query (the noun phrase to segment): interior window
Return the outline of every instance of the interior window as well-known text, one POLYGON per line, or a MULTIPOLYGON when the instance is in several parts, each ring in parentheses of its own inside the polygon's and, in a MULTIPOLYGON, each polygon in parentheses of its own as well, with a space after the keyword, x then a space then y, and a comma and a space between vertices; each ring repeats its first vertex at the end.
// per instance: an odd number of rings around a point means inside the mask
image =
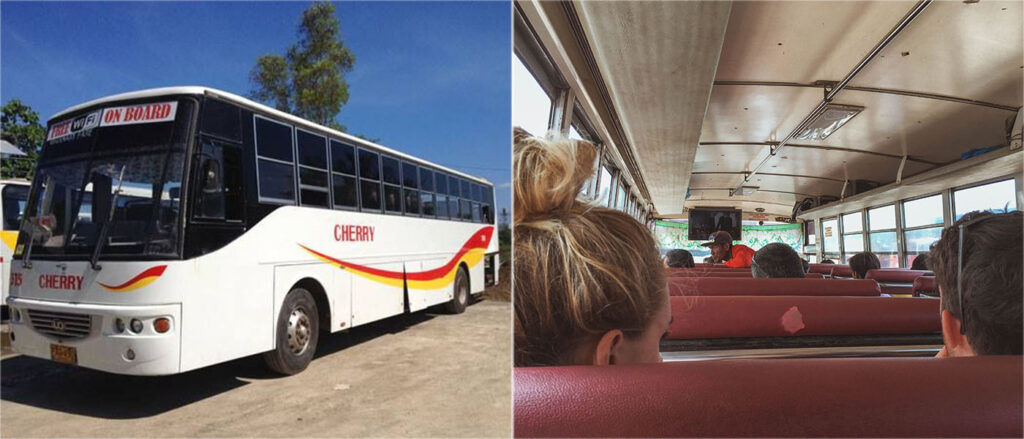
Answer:
POLYGON ((965 189, 957 190, 953 192, 955 219, 958 220, 967 213, 974 211, 1007 212, 1017 210, 1015 183, 1013 179, 1001 181, 965 189))
POLYGON ((544 136, 548 129, 548 123, 551 106, 551 99, 517 55, 512 62, 513 101, 512 106, 512 122, 514 126, 519 126, 535 136, 544 136))

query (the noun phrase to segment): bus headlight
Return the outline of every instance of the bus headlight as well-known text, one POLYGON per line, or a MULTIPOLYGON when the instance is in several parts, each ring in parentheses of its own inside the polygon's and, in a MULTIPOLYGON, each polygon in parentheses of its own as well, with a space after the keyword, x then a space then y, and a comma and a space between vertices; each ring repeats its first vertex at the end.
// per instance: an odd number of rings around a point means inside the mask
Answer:
POLYGON ((143 322, 138 319, 132 319, 130 322, 130 328, 133 333, 138 333, 142 332, 143 328, 143 322))
POLYGON ((119 334, 124 333, 126 326, 124 320, 118 317, 115 321, 115 332, 119 334))

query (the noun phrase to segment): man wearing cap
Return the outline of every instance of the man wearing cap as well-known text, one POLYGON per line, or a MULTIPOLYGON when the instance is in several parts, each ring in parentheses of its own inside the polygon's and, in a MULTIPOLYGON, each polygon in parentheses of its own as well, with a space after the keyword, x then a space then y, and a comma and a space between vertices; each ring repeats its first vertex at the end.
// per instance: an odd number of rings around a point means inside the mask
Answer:
POLYGON ((702 246, 709 247, 715 261, 724 261, 725 266, 733 268, 750 268, 755 251, 747 246, 740 244, 732 244, 733 239, 729 233, 725 231, 718 231, 710 234, 709 238, 713 241, 702 244, 702 246))

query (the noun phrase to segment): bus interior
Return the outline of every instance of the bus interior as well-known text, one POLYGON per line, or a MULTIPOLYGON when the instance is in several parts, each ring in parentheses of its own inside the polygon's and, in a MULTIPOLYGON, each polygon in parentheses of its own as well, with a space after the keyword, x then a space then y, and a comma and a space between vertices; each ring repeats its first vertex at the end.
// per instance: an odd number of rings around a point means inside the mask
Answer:
POLYGON ((670 269, 669 286, 674 324, 660 347, 664 364, 646 366, 517 368, 515 375, 515 431, 517 436, 1021 436, 1022 428, 1021 356, 931 360, 943 345, 937 291, 932 271, 909 269, 954 221, 970 211, 1016 211, 1023 204, 1021 139, 1024 56, 1021 1, 718 2, 607 2, 518 0, 514 2, 513 124, 537 136, 552 133, 592 142, 600 151, 595 173, 580 197, 629 213, 650 228, 663 252, 675 248, 690 249, 698 265, 692 269, 670 269), (704 209, 741 209, 743 243, 756 249, 770 242, 785 242, 809 262, 808 279, 751 279, 750 270, 700 264, 707 252, 687 234, 690 213, 704 209), (860 280, 850 280, 849 257, 864 250, 878 255, 881 267, 860 280))

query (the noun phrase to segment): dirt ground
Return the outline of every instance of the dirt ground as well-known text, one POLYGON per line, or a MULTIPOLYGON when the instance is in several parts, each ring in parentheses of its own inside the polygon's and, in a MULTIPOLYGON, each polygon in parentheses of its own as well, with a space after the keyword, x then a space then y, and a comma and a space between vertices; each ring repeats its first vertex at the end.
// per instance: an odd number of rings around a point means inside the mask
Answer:
MULTIPOLYGON (((511 435, 510 302, 483 299, 458 316, 424 312, 396 317, 341 333, 321 337, 317 357, 306 371, 291 377, 278 377, 266 371, 258 355, 175 376, 163 377, 136 377, 115 375, 9 354, 0 361, 0 436, 7 437, 507 437, 511 435)), ((502 293, 489 290, 484 297, 500 297, 502 293)))

